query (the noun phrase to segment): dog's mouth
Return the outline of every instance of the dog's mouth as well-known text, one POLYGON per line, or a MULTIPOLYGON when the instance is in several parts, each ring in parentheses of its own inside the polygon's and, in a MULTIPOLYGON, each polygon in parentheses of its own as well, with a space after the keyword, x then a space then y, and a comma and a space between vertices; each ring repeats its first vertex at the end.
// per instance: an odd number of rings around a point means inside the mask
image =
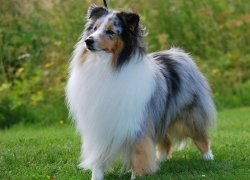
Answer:
POLYGON ((101 50, 104 51, 108 53, 110 53, 110 50, 108 48, 105 48, 101 50))
POLYGON ((93 40, 94 39, 88 39, 84 41, 86 42, 85 43, 88 50, 94 52, 99 51, 103 51, 108 53, 109 51, 109 49, 107 48, 98 48, 98 45, 97 48, 93 40))
POLYGON ((91 51, 97 51, 94 47, 90 46, 87 46, 87 49, 91 51))
POLYGON ((87 49, 90 51, 95 52, 99 51, 103 51, 107 53, 110 53, 109 49, 105 48, 103 49, 99 49, 95 48, 92 46, 90 46, 86 45, 87 49))

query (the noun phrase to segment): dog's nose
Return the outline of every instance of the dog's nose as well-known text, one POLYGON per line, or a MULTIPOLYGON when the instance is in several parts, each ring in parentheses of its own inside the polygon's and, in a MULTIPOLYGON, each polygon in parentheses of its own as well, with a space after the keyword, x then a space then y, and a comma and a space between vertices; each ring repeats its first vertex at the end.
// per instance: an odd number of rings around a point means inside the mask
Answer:
POLYGON ((94 41, 93 37, 90 37, 86 39, 85 42, 88 47, 91 47, 93 45, 94 41))

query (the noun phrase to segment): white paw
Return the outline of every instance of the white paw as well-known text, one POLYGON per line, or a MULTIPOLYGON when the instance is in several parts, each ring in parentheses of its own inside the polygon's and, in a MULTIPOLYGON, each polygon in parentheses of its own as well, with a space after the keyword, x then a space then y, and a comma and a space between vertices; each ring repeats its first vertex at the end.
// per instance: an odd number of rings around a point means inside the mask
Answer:
POLYGON ((92 172, 92 175, 91 180, 104 180, 104 176, 103 172, 101 172, 95 173, 97 172, 92 172))
POLYGON ((96 167, 92 168, 92 176, 91 180, 104 180, 104 170, 103 166, 94 166, 96 167))
POLYGON ((104 178, 102 178, 92 177, 91 180, 104 180, 104 178))
POLYGON ((214 160, 214 156, 210 150, 207 152, 202 154, 202 158, 205 160, 214 160))
POLYGON ((136 179, 136 176, 134 172, 132 170, 131 176, 132 177, 129 179, 134 180, 136 179))
POLYGON ((78 164, 78 168, 80 169, 87 170, 87 168, 85 166, 84 162, 80 162, 82 163, 78 164))

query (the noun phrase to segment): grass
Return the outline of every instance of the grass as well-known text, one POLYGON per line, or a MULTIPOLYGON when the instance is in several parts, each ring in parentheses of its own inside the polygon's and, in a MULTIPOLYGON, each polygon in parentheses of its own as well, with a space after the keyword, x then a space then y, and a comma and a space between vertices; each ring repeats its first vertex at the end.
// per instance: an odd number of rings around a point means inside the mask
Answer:
MULTIPOLYGON (((99 5, 103 5, 103 0, 69 0, 65 1, 59 0, 0 0, 0 95, 0 128, 19 123, 50 124, 67 118, 64 103, 64 89, 67 76, 68 60, 86 21, 85 15, 90 4, 95 2, 99 5)), ((210 82, 218 109, 223 109, 250 105, 250 5, 249 0, 194 0, 190 1, 184 0, 156 0, 152 1, 138 0, 108 0, 109 8, 127 11, 130 9, 139 14, 141 22, 148 29, 147 43, 149 52, 166 49, 172 46, 182 47, 193 55, 199 67, 210 82)))
MULTIPOLYGON (((47 127, 35 126, 17 126, 10 129, 2 130, 0 132, 0 179, 82 179, 90 179, 90 172, 82 171, 77 168, 80 146, 80 139, 72 126, 65 124, 59 124, 56 126, 47 127)), ((188 145, 184 150, 173 153, 173 157, 170 161, 162 163, 160 171, 153 175, 143 177, 138 179, 229 179, 250 179, 250 146, 249 142, 250 136, 250 106, 244 108, 232 109, 219 112, 218 117, 217 129, 213 134, 213 141, 212 148, 215 156, 215 160, 210 162, 206 162, 200 159, 200 155, 194 146, 188 145)), ((129 179, 130 173, 123 174, 119 173, 119 169, 116 165, 113 172, 106 173, 105 179, 129 179)))

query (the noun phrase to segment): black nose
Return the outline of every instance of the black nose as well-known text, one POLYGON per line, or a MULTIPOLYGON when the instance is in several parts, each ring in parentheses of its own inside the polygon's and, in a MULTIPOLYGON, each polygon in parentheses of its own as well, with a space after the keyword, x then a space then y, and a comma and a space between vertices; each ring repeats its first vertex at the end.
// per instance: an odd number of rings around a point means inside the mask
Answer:
POLYGON ((94 42, 94 41, 93 37, 90 37, 86 39, 85 42, 88 47, 92 47, 92 46, 94 42))

